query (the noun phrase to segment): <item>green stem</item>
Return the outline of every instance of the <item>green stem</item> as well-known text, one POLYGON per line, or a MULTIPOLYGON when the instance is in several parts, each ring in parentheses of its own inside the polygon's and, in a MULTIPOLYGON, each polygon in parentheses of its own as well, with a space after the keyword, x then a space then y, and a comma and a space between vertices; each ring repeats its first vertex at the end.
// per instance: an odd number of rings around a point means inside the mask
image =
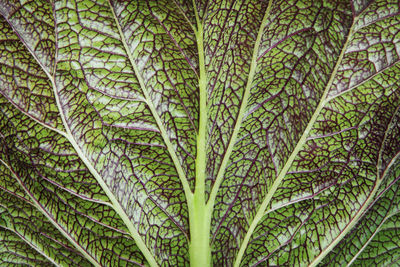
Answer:
POLYGON ((193 197, 193 201, 189 202, 190 240, 190 261, 192 267, 206 267, 211 265, 210 231, 211 213, 206 204, 205 197, 206 163, 207 122, 207 76, 205 68, 203 40, 203 30, 202 25, 198 22, 198 28, 196 33, 199 56, 200 75, 199 80, 200 101, 199 130, 197 138, 196 165, 196 174, 195 191, 193 197))
POLYGON ((210 233, 211 213, 207 207, 204 200, 204 195, 202 196, 199 194, 195 194, 192 208, 189 210, 190 218, 190 231, 191 237, 189 249, 190 257, 190 261, 191 267, 206 267, 211 266, 211 257, 210 238, 210 233))
POLYGON ((196 176, 195 193, 195 197, 204 197, 205 190, 206 166, 206 147, 207 137, 206 139, 207 131, 207 79, 206 75, 204 59, 203 38, 203 30, 201 25, 198 26, 197 39, 199 54, 200 75, 199 82, 200 99, 199 118, 199 130, 197 138, 196 168, 196 176))

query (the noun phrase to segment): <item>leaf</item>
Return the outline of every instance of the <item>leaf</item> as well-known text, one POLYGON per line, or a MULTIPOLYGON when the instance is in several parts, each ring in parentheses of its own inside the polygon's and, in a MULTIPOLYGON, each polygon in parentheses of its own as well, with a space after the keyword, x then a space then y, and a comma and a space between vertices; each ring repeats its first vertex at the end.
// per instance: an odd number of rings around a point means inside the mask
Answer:
POLYGON ((290 0, 190 1, 185 0, 159 1, 70 0, 32 1, 0 0, 0 241, 0 263, 5 265, 108 266, 291 266, 384 265, 397 263, 399 250, 397 210, 400 162, 400 44, 399 39, 400 5, 395 0, 329 1, 290 0))

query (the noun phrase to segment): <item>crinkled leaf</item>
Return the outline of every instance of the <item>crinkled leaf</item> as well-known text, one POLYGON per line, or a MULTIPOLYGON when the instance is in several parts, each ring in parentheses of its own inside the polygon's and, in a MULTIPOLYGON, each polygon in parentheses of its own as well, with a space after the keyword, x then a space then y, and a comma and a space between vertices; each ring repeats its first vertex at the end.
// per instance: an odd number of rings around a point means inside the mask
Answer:
POLYGON ((291 0, 189 1, 185 0, 159 1, 76 0, 38 1, 0 0, 0 240, 1 262, 8 265, 115 266, 145 265, 186 266, 208 256, 207 247, 189 254, 195 236, 208 236, 213 266, 301 266, 306 265, 381 264, 396 263, 399 247, 397 218, 400 140, 400 41, 400 4, 394 0, 325 1, 291 0), (210 227, 203 227, 192 218, 201 218, 210 227))

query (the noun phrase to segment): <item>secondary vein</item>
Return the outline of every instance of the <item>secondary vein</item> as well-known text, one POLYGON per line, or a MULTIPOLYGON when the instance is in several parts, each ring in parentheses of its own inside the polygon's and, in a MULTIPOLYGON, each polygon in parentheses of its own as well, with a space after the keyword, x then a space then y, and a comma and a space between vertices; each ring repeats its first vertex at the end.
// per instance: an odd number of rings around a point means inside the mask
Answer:
POLYGON ((145 85, 145 83, 141 75, 138 67, 135 62, 132 54, 126 41, 125 36, 123 32, 120 24, 115 13, 113 6, 109 0, 108 1, 111 10, 123 44, 130 62, 133 68, 146 100, 147 105, 148 105, 159 129, 162 137, 167 147, 167 149, 171 157, 177 171, 185 193, 186 199, 192 199, 192 193, 189 184, 184 171, 176 153, 173 145, 170 140, 166 129, 153 103, 145 85))
MULTIPOLYGON (((158 265, 154 257, 146 245, 138 231, 121 205, 113 193, 82 150, 74 138, 63 111, 62 105, 60 100, 56 89, 57 87, 55 81, 55 70, 53 76, 49 77, 52 84, 57 105, 64 126, 66 130, 66 137, 74 148, 80 158, 99 184, 109 198, 112 204, 115 211, 121 218, 127 227, 133 239, 135 240, 136 244, 150 264, 150 266, 158 266, 158 265)), ((55 59, 57 58, 58 50, 56 49, 55 59)), ((110 5, 111 10, 113 10, 111 4, 110 5)), ((53 7, 53 12, 55 12, 55 8, 53 7)), ((55 28, 57 25, 55 22, 55 28)), ((57 39, 57 33, 56 35, 56 41, 57 39)), ((55 66, 58 64, 55 62, 55 66)))
MULTIPOLYGON (((77 250, 96 267, 100 267, 101 266, 96 259, 91 256, 73 237, 69 234, 67 230, 54 219, 42 205, 32 194, 26 187, 19 177, 9 165, 0 159, 0 163, 1 163, 11 172, 18 183, 23 189, 31 199, 34 207, 47 218, 52 225, 65 237, 66 237, 77 250)), ((46 255, 46 258, 50 260, 49 256, 46 255)), ((35 247, 32 248, 36 249, 35 247)), ((44 255, 43 253, 40 254, 44 255)))
POLYGON ((242 102, 239 111, 231 138, 227 149, 225 153, 221 164, 218 170, 217 176, 213 187, 210 194, 209 200, 207 204, 211 210, 214 205, 215 199, 216 197, 224 176, 226 167, 228 163, 234 147, 236 143, 239 131, 241 127, 243 119, 250 95, 250 92, 256 71, 258 54, 262 36, 267 23, 268 18, 270 14, 272 5, 272 0, 270 0, 258 32, 256 41, 254 47, 250 69, 244 93, 242 102))
POLYGON ((246 233, 245 237, 241 245, 234 264, 235 267, 239 266, 245 251, 252 235, 256 227, 261 220, 264 215, 266 209, 270 203, 273 196, 284 178, 289 170, 294 160, 299 152, 303 147, 307 140, 308 135, 311 130, 321 111, 326 104, 328 94, 345 53, 353 32, 356 20, 354 20, 352 25, 349 31, 345 42, 331 75, 329 80, 325 88, 322 96, 318 105, 297 144, 280 172, 266 195, 246 233))

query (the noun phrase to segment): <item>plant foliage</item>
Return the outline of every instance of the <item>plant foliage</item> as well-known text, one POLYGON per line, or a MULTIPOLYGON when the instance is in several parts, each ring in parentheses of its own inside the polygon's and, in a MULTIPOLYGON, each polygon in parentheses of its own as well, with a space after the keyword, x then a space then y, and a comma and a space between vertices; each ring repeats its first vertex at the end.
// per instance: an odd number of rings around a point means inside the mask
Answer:
POLYGON ((217 0, 213 1, 201 0, 0 0, 0 266, 136 266, 316 266, 344 266, 350 264, 369 266, 400 264, 400 2, 396 0, 217 0))

